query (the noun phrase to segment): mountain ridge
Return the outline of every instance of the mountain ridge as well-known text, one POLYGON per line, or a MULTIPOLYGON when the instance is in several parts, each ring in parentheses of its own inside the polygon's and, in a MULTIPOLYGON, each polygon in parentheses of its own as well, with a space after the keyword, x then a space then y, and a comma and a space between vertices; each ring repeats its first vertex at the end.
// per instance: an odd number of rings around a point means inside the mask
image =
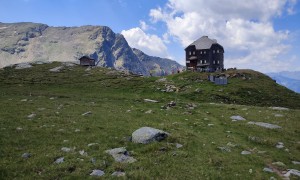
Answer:
POLYGON ((76 27, 54 27, 39 23, 19 22, 21 23, 0 23, 0 67, 24 62, 41 61, 78 61, 79 58, 86 55, 99 61, 98 66, 107 67, 112 67, 118 70, 128 70, 132 72, 145 75, 149 75, 153 69, 149 69, 149 67, 157 67, 153 64, 158 64, 159 68, 163 63, 162 68, 174 65, 181 67, 177 62, 166 59, 164 63, 151 62, 151 59, 157 59, 156 57, 148 56, 152 65, 144 64, 138 56, 134 53, 132 48, 128 44, 123 35, 114 32, 107 26, 93 26, 89 25, 76 27))

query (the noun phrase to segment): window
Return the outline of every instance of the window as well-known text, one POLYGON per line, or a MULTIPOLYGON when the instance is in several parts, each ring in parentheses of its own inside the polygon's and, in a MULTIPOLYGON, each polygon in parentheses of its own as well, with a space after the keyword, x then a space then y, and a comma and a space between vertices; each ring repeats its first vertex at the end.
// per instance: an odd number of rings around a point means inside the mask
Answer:
POLYGON ((200 51, 200 54, 202 54, 202 51, 200 51))
POLYGON ((191 55, 191 51, 189 51, 189 55, 191 55))
POLYGON ((193 55, 195 55, 195 51, 193 51, 193 55))
POLYGON ((216 64, 216 61, 213 61, 213 64, 216 64))
POLYGON ((217 50, 217 53, 219 53, 219 50, 217 50))
POLYGON ((217 61, 217 64, 220 64, 220 61, 217 61))
POLYGON ((215 53, 215 50, 213 50, 213 53, 215 53))
POLYGON ((204 51, 204 54, 206 54, 206 51, 204 51))

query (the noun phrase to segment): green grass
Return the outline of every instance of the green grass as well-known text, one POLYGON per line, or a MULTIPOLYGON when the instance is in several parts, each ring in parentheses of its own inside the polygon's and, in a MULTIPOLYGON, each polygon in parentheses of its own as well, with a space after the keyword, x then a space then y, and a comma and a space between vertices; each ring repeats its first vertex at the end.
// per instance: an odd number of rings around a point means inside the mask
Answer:
POLYGON ((62 72, 56 73, 48 72, 51 68, 59 66, 60 62, 42 65, 36 65, 31 69, 16 70, 12 68, 6 68, 0 71, 0 179, 93 179, 89 175, 93 169, 101 169, 106 173, 104 179, 113 179, 111 173, 117 170, 126 171, 126 178, 131 179, 267 179, 272 177, 280 178, 276 173, 266 173, 261 170, 274 162, 280 161, 287 165, 282 170, 294 168, 300 169, 299 165, 294 165, 291 161, 300 161, 300 109, 300 95, 278 85, 269 78, 257 72, 244 70, 238 72, 246 74, 252 79, 230 78, 228 86, 217 86, 205 80, 207 74, 187 72, 166 77, 168 82, 156 82, 156 77, 146 78, 136 77, 116 72, 103 68, 97 68, 87 73, 83 67, 66 68, 62 72), (166 140, 145 145, 133 143, 127 140, 133 131, 144 126, 148 126, 164 130, 172 134, 166 140), (131 164, 122 164, 114 162, 112 157, 105 153, 105 150, 125 146, 138 161, 131 164), (275 130, 266 129, 256 126, 247 124, 248 121, 258 121, 271 123, 279 125, 283 129, 275 130), (162 92, 156 88, 164 88, 166 83, 175 85, 179 91, 170 93, 162 92), (229 116, 233 115, 240 115, 248 120, 245 122, 232 122, 229 116), (278 111, 267 108, 270 106, 282 106, 292 108, 288 111, 278 111), (161 109, 162 106, 173 100, 178 104, 169 110, 161 109), (230 141, 236 147, 230 147, 231 152, 223 152, 217 147, 225 147, 230 141), (55 165, 54 160, 60 157, 65 157, 65 163, 55 165), (61 151, 62 147, 76 148, 73 152, 66 153, 61 151), (284 150, 275 148, 276 142, 283 142, 285 146, 284 150), (142 100, 146 98, 158 100, 160 103, 147 103, 142 100), (198 106, 192 110, 186 108, 187 103, 193 103, 198 106), (32 153, 32 157, 25 159, 20 156, 26 152, 32 153), (253 151, 252 155, 240 155, 243 150, 253 151), (89 156, 80 156, 78 150, 85 150, 89 156), (30 120, 26 117, 34 112, 37 116, 30 120), (80 114, 91 110, 92 115, 84 116, 80 114), (184 146, 179 149, 175 148, 175 143, 179 143, 184 146), (88 147, 88 143, 98 143, 98 145, 88 147), (90 162, 90 158, 96 158, 96 164, 90 162), (282 114, 284 117, 275 117, 275 114, 282 114), (144 114, 151 109, 153 114, 144 114), (194 92, 197 88, 202 90, 198 93, 194 92), (19 126, 23 130, 16 130, 19 126), (76 128, 81 131, 75 133, 76 128), (20 101, 27 98, 26 102, 20 101), (251 168, 253 173, 248 173, 251 168))

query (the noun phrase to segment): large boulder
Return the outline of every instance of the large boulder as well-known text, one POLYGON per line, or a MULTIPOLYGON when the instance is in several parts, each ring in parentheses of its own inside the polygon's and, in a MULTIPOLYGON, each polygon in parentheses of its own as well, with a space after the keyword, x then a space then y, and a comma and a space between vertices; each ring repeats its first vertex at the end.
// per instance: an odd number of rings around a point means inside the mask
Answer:
POLYGON ((160 141, 168 137, 169 133, 165 132, 161 130, 149 127, 143 127, 138 129, 132 133, 132 142, 137 143, 147 144, 154 141, 160 141))

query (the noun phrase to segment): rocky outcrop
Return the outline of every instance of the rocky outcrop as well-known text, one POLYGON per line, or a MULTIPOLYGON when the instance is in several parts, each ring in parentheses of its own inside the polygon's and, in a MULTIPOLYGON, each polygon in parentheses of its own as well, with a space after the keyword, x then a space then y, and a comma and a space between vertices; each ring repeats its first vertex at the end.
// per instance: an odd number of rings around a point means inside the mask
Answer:
POLYGON ((134 73, 148 75, 153 68, 157 66, 163 67, 167 69, 168 63, 170 66, 175 65, 182 67, 174 61, 160 59, 148 56, 147 55, 139 56, 142 52, 137 55, 136 50, 133 50, 122 35, 114 33, 109 27, 103 26, 60 27, 50 27, 44 24, 30 23, 0 23, 0 68, 12 64, 16 64, 24 62, 28 62, 37 61, 41 62, 56 61, 63 61, 78 62, 78 59, 83 56, 88 56, 97 60, 97 66, 112 67, 118 70, 128 70, 134 73), (147 60, 143 58, 147 56, 147 60))

